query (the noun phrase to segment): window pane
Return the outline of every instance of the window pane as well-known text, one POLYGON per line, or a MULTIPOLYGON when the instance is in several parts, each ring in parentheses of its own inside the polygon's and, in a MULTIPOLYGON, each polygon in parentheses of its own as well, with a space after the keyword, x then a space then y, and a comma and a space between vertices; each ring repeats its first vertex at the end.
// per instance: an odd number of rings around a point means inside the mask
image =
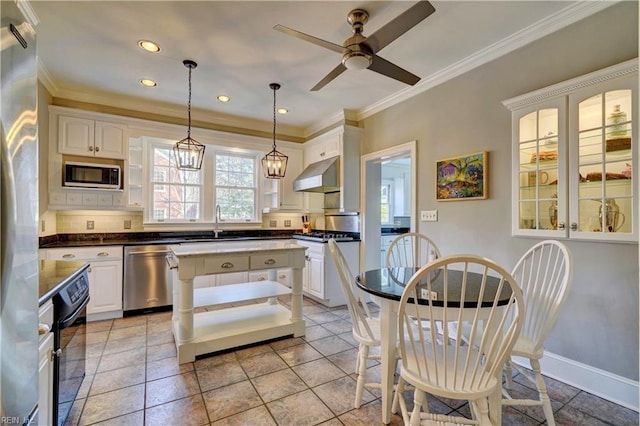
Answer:
POLYGON ((256 167, 257 160, 255 156, 227 154, 216 154, 215 159, 216 168, 215 173, 216 203, 221 209, 220 216, 222 220, 235 221, 255 220, 257 205, 256 199, 257 189, 256 167))
POLYGON ((182 221, 199 219, 201 215, 201 193, 200 188, 202 171, 185 171, 177 169, 172 149, 173 141, 167 141, 166 146, 156 143, 152 147, 152 168, 151 172, 153 220, 173 220, 182 221))

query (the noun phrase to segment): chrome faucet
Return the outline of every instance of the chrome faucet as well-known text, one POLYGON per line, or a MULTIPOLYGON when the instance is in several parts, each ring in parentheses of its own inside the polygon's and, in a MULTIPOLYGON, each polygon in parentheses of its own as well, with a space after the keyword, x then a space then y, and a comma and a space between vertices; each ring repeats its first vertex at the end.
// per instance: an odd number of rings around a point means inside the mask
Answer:
POLYGON ((217 204, 215 208, 215 226, 213 230, 214 236, 214 238, 218 238, 219 233, 223 232, 223 231, 219 226, 219 222, 221 219, 221 209, 219 204, 217 204))

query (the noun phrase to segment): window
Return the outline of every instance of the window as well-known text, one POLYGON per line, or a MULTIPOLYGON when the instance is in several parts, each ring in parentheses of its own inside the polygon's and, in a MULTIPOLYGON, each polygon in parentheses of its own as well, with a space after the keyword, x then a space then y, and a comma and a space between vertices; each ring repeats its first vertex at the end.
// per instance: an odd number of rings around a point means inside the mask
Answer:
POLYGON ((257 203, 257 159, 256 155, 219 152, 215 154, 215 204, 220 206, 220 219, 226 221, 252 221, 256 219, 257 203))
POLYGON ((188 171, 178 170, 171 145, 152 144, 152 155, 151 186, 153 219, 159 221, 196 221, 200 219, 202 202, 201 193, 202 186, 201 171, 188 171))

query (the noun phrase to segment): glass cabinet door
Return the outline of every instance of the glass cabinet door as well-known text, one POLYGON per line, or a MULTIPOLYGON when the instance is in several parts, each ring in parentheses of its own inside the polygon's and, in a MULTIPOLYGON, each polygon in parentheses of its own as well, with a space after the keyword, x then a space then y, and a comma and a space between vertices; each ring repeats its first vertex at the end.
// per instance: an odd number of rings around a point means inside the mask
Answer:
POLYGON ((631 85, 617 82, 606 86, 606 90, 592 90, 570 97, 570 105, 573 115, 571 129, 573 163, 575 169, 571 176, 571 225, 570 233, 572 237, 581 238, 625 241, 635 239, 634 211, 637 206, 634 195, 637 184, 634 180, 635 136, 637 132, 633 119, 637 114, 637 91, 631 85))
POLYGON ((519 113, 514 122, 514 140, 518 142, 514 148, 517 176, 515 180, 514 199, 518 200, 514 213, 513 232, 520 235, 536 235, 565 236, 566 188, 565 167, 566 159, 565 120, 566 101, 560 100, 555 102, 547 103, 543 107, 519 113))

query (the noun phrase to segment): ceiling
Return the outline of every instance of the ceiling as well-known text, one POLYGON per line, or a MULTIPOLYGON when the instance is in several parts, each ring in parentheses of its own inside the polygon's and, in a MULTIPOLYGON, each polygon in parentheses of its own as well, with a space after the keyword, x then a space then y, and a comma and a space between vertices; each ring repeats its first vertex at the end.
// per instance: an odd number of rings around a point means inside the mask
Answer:
POLYGON ((37 26, 40 78, 54 97, 185 117, 188 92, 188 71, 181 62, 190 58, 199 64, 192 74, 192 98, 193 118, 263 130, 271 126, 273 95, 268 83, 277 82, 283 86, 277 93, 277 105, 290 109, 288 114, 278 116, 278 131, 296 136, 306 136, 345 117, 360 119, 609 6, 614 2, 565 1, 432 1, 435 12, 379 52, 380 56, 421 77, 421 81, 412 87, 368 70, 348 70, 319 91, 311 92, 311 88, 340 62, 340 54, 273 30, 274 25, 281 24, 340 45, 352 32, 345 18, 350 10, 361 7, 371 15, 363 30, 366 37, 413 5, 414 1, 106 1, 29 1, 30 5, 40 22, 37 26), (161 52, 154 54, 142 51, 136 43, 144 38, 160 44, 161 52), (140 78, 150 78, 158 82, 157 87, 147 88, 139 83, 140 78), (221 104, 215 98, 221 94, 231 96, 231 102, 221 104))

